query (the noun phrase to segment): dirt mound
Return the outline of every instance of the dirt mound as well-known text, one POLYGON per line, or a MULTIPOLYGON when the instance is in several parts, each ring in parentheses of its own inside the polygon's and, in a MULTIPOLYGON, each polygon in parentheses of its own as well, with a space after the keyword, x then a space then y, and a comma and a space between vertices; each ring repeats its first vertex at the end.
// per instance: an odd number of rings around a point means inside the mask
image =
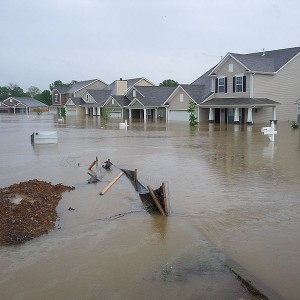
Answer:
POLYGON ((47 182, 35 179, 9 186, 9 187, 0 189, 0 245, 9 245, 20 244, 46 233, 50 230, 54 228, 57 217, 56 208, 58 203, 62 196, 62 192, 74 190, 74 187, 67 186, 60 184, 53 185, 47 182))

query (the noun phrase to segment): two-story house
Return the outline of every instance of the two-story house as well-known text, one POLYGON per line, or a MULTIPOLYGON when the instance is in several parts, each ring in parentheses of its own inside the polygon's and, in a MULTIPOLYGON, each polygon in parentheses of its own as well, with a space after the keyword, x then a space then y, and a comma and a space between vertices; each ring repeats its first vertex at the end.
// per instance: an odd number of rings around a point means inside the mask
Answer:
POLYGON ((246 54, 229 53, 214 67, 205 74, 192 83, 192 85, 202 84, 210 78, 211 95, 199 105, 199 110, 206 110, 206 114, 198 114, 208 118, 208 122, 225 123, 264 123, 270 120, 279 121, 297 120, 297 108, 296 101, 300 96, 300 47, 283 49, 246 54))
MULTIPOLYGON (((71 103, 79 105, 85 103, 81 101, 81 97, 85 92, 87 89, 92 90, 102 90, 107 87, 106 83, 98 79, 95 79, 91 80, 81 81, 76 83, 71 86, 63 86, 53 89, 52 94, 52 107, 56 107, 58 111, 61 107, 66 107, 67 103, 71 103)), ((72 108, 73 106, 71 104, 69 114, 72 114, 76 113, 76 108, 73 113, 72 113, 72 108)))

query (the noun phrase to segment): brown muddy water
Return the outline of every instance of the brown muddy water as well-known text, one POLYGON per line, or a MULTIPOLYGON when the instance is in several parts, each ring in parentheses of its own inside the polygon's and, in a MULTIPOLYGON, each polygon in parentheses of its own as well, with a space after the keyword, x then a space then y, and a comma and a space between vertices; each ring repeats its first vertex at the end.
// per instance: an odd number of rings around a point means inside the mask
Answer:
POLYGON ((76 186, 76 190, 64 194, 57 209, 59 217, 56 229, 48 234, 21 245, 0 248, 0 299, 231 299, 251 299, 239 283, 223 264, 229 259, 233 260, 265 287, 284 299, 300 299, 300 130, 292 130, 289 123, 278 124, 274 143, 260 133, 260 128, 269 124, 249 126, 204 124, 192 129, 186 124, 178 123, 132 123, 127 130, 117 128, 119 123, 102 124, 99 119, 69 117, 64 125, 58 125, 55 115, 0 115, 0 187, 36 178, 42 180, 76 186), (167 181, 170 200, 171 212, 168 218, 147 213, 128 179, 124 176, 102 197, 98 193, 121 171, 115 166, 138 170, 140 181, 155 187, 163 181, 167 181), (96 156, 103 161, 110 158, 115 165, 110 172, 100 168, 95 169, 102 181, 96 184, 87 184, 87 168, 96 156), (30 145, 30 134, 35 130, 57 130, 59 141, 57 145, 30 145), (112 220, 110 216, 131 211, 137 211, 120 218, 112 220), (69 211, 69 206, 76 210, 69 211))

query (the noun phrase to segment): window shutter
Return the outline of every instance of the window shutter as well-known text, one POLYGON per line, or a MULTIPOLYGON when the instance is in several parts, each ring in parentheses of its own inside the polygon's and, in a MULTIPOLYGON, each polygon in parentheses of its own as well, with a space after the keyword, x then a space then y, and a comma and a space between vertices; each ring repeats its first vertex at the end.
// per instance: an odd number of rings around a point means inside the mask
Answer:
POLYGON ((246 92, 246 76, 243 76, 243 92, 246 92))
POLYGON ((225 93, 227 93, 227 77, 225 77, 225 93))
POLYGON ((233 80, 233 93, 235 93, 235 81, 236 79, 234 75, 233 80))
POLYGON ((215 93, 218 93, 218 78, 216 78, 215 81, 215 93))

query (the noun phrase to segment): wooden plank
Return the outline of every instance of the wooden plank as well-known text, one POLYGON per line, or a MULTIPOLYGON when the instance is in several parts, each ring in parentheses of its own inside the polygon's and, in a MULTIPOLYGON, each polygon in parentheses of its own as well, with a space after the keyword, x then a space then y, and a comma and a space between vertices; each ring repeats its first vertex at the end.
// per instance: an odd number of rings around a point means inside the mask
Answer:
POLYGON ((165 213, 160 204, 153 190, 150 186, 147 186, 148 189, 150 194, 154 201, 157 207, 162 215, 165 216, 165 213))
POLYGON ((91 170, 96 163, 98 163, 98 160, 96 156, 96 160, 89 166, 88 170, 91 170))
POLYGON ((166 189, 166 186, 164 182, 162 183, 162 187, 164 198, 165 214, 167 215, 169 214, 168 201, 166 189))
POLYGON ((106 193, 111 187, 124 173, 125 172, 120 172, 122 173, 119 173, 117 177, 116 177, 102 190, 99 195, 104 195, 104 193, 106 193))

